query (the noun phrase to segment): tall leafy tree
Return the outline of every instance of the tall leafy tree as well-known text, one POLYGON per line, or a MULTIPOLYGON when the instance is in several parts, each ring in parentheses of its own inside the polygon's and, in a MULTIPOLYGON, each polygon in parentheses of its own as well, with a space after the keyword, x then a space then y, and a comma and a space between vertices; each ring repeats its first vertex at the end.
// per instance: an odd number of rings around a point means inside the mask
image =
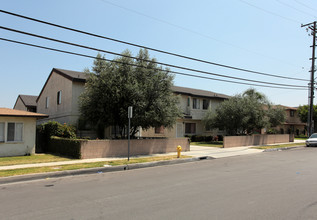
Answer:
MULTIPOLYGON (((304 123, 307 123, 308 118, 309 106, 310 105, 302 105, 304 106, 299 106, 297 110, 299 116, 301 121, 304 123)), ((314 105, 313 108, 313 114, 314 128, 314 132, 317 132, 317 105, 314 105)))
POLYGON ((203 120, 205 125, 207 129, 218 128, 224 130, 226 130, 229 135, 250 134, 255 130, 260 129, 266 127, 274 127, 285 121, 285 114, 284 110, 276 107, 273 107, 264 94, 260 93, 253 89, 248 89, 243 93, 232 97, 220 104, 215 110, 209 109, 203 120))
POLYGON ((109 126, 117 126, 123 130, 128 125, 127 113, 129 105, 133 107, 133 117, 131 120, 131 134, 135 135, 139 127, 146 129, 160 126, 171 127, 175 124, 177 116, 181 115, 177 106, 178 101, 178 97, 173 94, 171 88, 173 84, 173 76, 169 73, 168 69, 164 69, 156 64, 147 60, 155 61, 155 59, 151 59, 147 50, 140 49, 136 60, 128 57, 133 55, 127 50, 122 53, 124 56, 115 58, 112 62, 108 62, 103 59, 104 57, 98 54, 91 71, 87 70, 88 78, 85 86, 85 90, 80 98, 80 111, 84 119, 96 125, 102 129, 109 126))

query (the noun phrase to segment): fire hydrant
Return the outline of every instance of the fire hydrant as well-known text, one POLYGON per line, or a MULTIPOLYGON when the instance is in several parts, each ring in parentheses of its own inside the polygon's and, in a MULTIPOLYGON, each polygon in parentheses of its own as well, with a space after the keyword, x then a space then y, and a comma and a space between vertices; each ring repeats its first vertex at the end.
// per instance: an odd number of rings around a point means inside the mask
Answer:
POLYGON ((177 147, 177 158, 180 158, 181 154, 182 148, 179 144, 177 147))

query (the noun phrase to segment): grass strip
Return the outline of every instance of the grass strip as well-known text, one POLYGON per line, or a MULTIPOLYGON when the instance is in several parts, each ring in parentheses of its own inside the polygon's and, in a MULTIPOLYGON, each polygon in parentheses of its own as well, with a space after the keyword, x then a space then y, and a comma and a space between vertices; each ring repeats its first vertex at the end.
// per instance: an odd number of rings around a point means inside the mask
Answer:
MULTIPOLYGON (((176 155, 172 155, 174 156, 163 156, 151 157, 133 158, 128 161, 127 159, 108 161, 99 162, 87 163, 74 164, 55 166, 44 167, 26 168, 17 169, 5 170, 0 170, 0 177, 6 177, 19 175, 32 174, 41 173, 52 172, 70 170, 76 170, 80 169, 91 168, 104 167, 104 165, 108 165, 115 166, 131 164, 140 163, 159 161, 172 160, 178 159, 176 155)), ((181 156, 181 158, 190 158, 190 156, 181 156)))
POLYGON ((280 148, 289 147, 300 146, 305 145, 304 143, 300 144, 302 143, 293 143, 295 144, 290 144, 274 145, 270 145, 264 146, 252 147, 252 149, 264 149, 262 150, 269 149, 280 148))
POLYGON ((18 165, 23 164, 30 164, 39 163, 54 162, 63 161, 76 160, 74 159, 73 159, 61 156, 50 154, 34 154, 36 155, 25 156, 5 157, 0 157, 0 166, 18 165))
POLYGON ((221 141, 214 141, 210 142, 191 142, 190 145, 202 146, 209 147, 215 147, 222 148, 223 146, 223 142, 221 141))

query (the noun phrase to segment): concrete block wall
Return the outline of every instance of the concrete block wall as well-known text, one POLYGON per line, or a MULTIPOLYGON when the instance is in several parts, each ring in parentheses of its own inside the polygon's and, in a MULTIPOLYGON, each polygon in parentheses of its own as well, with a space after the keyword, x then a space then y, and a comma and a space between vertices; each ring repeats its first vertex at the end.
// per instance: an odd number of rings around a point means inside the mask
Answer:
POLYGON ((261 134, 261 135, 241 136, 225 136, 224 139, 224 148, 232 147, 247 146, 264 145, 269 144, 282 143, 293 142, 294 140, 294 135, 292 134, 281 134, 271 135, 261 134))
MULTIPOLYGON (((134 139, 130 141, 130 156, 143 155, 148 155, 160 153, 177 152, 177 147, 179 144, 182 148, 182 151, 189 151, 190 149, 189 138, 169 138, 167 139, 134 139)), ((84 159, 92 158, 115 157, 126 157, 128 153, 128 140, 88 140, 81 142, 81 158, 84 159)))

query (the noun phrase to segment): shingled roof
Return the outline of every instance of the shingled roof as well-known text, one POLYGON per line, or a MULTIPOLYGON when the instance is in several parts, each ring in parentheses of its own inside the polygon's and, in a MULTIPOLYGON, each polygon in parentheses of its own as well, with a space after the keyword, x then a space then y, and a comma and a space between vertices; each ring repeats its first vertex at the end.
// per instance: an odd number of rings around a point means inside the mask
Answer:
POLYGON ((0 108, 0 116, 13 117, 26 117, 43 118, 48 117, 48 115, 37 113, 30 112, 26 111, 19 110, 6 108, 0 108))
MULTIPOLYGON (((182 87, 176 86, 172 86, 172 91, 177 94, 182 94, 199 97, 214 98, 223 99, 227 99, 231 97, 223 94, 217 93, 215 93, 210 91, 197 89, 182 87)), ((38 100, 42 93, 42 92, 46 85, 53 72, 54 72, 72 81, 85 83, 87 78, 87 74, 83 72, 74 71, 56 68, 53 68, 51 72, 36 101, 38 100)))
POLYGON ((172 91, 177 94, 182 94, 186 95, 199 97, 214 98, 224 99, 228 99, 231 97, 223 94, 215 93, 210 91, 204 90, 195 89, 191 88, 175 86, 172 86, 172 91))
POLYGON ((37 97, 38 96, 26 95, 22 95, 20 94, 17 99, 16 103, 14 104, 16 105, 17 102, 19 98, 20 98, 23 103, 26 107, 36 107, 37 105, 36 101, 37 97))

